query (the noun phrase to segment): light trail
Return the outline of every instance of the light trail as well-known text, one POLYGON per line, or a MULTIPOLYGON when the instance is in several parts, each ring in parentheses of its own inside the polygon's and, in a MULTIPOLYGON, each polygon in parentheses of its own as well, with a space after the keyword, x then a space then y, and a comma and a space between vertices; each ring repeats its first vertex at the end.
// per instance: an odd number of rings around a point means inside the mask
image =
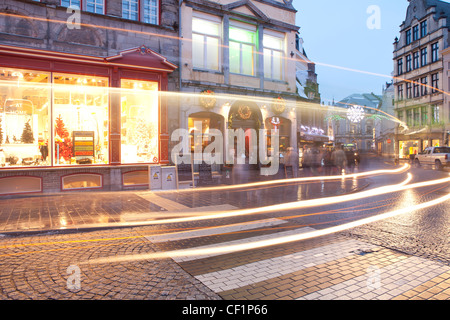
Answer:
MULTIPOLYGON (((49 242, 25 243, 1 246, 0 249, 36 246, 43 246, 63 244, 73 244, 99 242, 113 241, 130 240, 148 237, 158 235, 166 235, 174 232, 170 232, 168 233, 156 233, 144 234, 133 236, 126 236, 110 238, 87 239, 49 242)), ((295 228, 339 222, 364 216, 367 214, 359 214, 361 215, 347 217, 340 219, 308 224, 284 226, 249 230, 245 230, 215 234, 210 234, 210 236, 219 235, 239 234, 266 231, 293 229, 295 228)), ((117 246, 125 244, 142 243, 142 241, 129 241, 127 242, 117 242, 113 244, 103 244, 49 249, 1 254, 0 257, 6 257, 30 254, 59 251, 83 249, 89 248, 113 246, 117 246)), ((290 219, 304 216, 317 215, 329 215, 337 213, 354 212, 348 209, 361 207, 375 203, 384 202, 394 199, 395 197, 371 202, 350 207, 324 211, 311 214, 291 216, 279 217, 276 219, 290 219)), ((182 230, 186 231, 195 230, 203 230, 209 228, 177 228, 164 231, 178 231, 182 230)), ((388 206, 391 204, 386 204, 375 207, 365 208, 355 211, 358 212, 365 211, 388 206)), ((431 193, 446 187, 445 185, 431 190, 419 195, 423 197, 431 193)), ((111 232, 114 234, 118 232, 111 232)))
POLYGON ((253 187, 274 185, 277 184, 283 184, 305 182, 313 181, 313 182, 344 179, 357 178, 367 176, 386 174, 396 174, 404 172, 410 168, 410 164, 405 164, 401 167, 396 169, 384 169, 364 172, 360 173, 330 176, 321 176, 305 177, 284 179, 265 181, 256 182, 233 185, 224 186, 206 187, 189 189, 169 190, 165 190, 160 192, 169 193, 197 192, 208 191, 225 191, 229 190, 253 187))
MULTIPOLYGON (((326 205, 360 199, 367 197, 389 193, 413 188, 417 188, 428 185, 425 183, 419 183, 404 187, 412 180, 412 176, 409 172, 407 178, 402 183, 398 184, 381 187, 358 193, 346 195, 307 200, 304 200, 256 208, 232 210, 233 211, 211 212, 204 212, 202 216, 176 218, 155 220, 140 222, 130 222, 125 225, 128 226, 139 226, 163 224, 186 222, 217 219, 233 217, 246 215, 266 213, 277 211, 278 212, 316 206, 317 205, 326 205)), ((450 182, 450 176, 449 178, 438 180, 438 183, 450 182)))
POLYGON ((178 257, 195 256, 201 257, 213 254, 225 254, 254 249, 258 249, 266 247, 294 242, 318 237, 328 235, 364 225, 380 221, 401 215, 428 208, 445 202, 450 200, 450 193, 445 196, 423 203, 384 213, 370 217, 328 228, 295 235, 281 237, 274 239, 256 241, 242 244, 223 246, 214 248, 192 249, 187 249, 147 254, 126 256, 121 256, 101 258, 89 260, 80 263, 80 265, 91 264, 116 263, 154 259, 161 259, 178 257))

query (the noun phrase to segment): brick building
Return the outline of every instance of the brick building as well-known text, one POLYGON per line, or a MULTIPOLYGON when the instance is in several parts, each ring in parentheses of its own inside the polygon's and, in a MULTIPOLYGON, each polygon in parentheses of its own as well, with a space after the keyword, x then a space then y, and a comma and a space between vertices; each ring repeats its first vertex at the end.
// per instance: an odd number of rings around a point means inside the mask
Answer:
POLYGON ((178 120, 177 106, 158 93, 165 91, 177 91, 179 87, 178 1, 174 0, 40 0, 0 0, 0 195, 33 192, 54 192, 85 189, 120 190, 147 186, 148 164, 169 164, 169 126, 178 120))

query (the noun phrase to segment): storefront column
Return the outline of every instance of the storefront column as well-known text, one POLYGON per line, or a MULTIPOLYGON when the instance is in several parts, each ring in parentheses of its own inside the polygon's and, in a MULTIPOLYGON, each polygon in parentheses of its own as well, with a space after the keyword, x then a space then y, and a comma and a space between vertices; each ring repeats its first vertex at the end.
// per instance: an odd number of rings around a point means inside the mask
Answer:
MULTIPOLYGON (((169 164, 169 144, 168 121, 168 116, 167 95, 161 95, 160 116, 160 132, 159 136, 160 144, 159 142, 160 148, 160 157, 159 162, 162 164, 169 164)), ((165 92, 168 90, 168 79, 165 73, 162 78, 160 91, 165 92)))
POLYGON ((110 95, 110 163, 116 165, 121 163, 121 121, 120 90, 119 90, 121 86, 120 81, 120 76, 119 71, 117 67, 115 67, 112 72, 111 79, 111 87, 116 89, 113 89, 110 95))

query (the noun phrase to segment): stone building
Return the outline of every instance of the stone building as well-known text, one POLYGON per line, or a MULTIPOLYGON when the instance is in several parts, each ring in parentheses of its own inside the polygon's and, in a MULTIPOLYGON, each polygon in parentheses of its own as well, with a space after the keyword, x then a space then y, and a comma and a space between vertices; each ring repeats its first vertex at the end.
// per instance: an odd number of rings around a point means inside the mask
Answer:
POLYGON ((169 121, 178 122, 178 106, 158 93, 166 91, 178 91, 179 87, 179 30, 178 0, 39 0, 0 0, 0 194, 95 189, 104 190, 121 190, 148 186, 148 164, 169 164, 169 121))
POLYGON ((343 99, 335 105, 339 107, 348 109, 347 114, 342 114, 335 120, 334 129, 335 144, 355 144, 358 149, 362 151, 375 151, 376 127, 380 120, 378 116, 379 112, 378 111, 382 103, 382 97, 373 93, 364 93, 362 94, 353 94, 343 99))
POLYGON ((394 40, 394 62, 395 110, 397 118, 404 124, 398 126, 396 134, 396 156, 401 159, 408 158, 410 154, 414 154, 420 152, 428 146, 439 146, 445 142, 446 133, 449 127, 449 105, 445 102, 443 89, 446 78, 443 72, 444 68, 441 52, 449 47, 448 29, 450 25, 450 4, 444 1, 432 0, 411 0, 406 13, 406 17, 400 26, 400 36, 394 40))
MULTIPOLYGON (((246 150, 244 157, 249 165, 248 147, 253 144, 258 137, 254 137, 250 132, 260 129, 277 129, 280 136, 280 151, 285 152, 289 146, 297 149, 297 115, 295 108, 298 95, 296 88, 296 35, 299 28, 295 24, 296 11, 292 5, 292 1, 282 0, 246 0, 242 1, 228 0, 208 1, 186 0, 181 3, 180 12, 181 22, 180 27, 181 49, 180 72, 181 92, 194 94, 182 101, 180 108, 180 120, 179 127, 194 131, 196 122, 201 124, 202 134, 207 135, 212 128, 224 133, 229 129, 244 129, 246 150)), ((233 141, 229 141, 225 133, 223 156, 225 161, 227 150, 236 149, 233 141)), ((203 148, 210 142, 203 140, 203 148)), ((270 136, 267 142, 270 149, 270 136)))

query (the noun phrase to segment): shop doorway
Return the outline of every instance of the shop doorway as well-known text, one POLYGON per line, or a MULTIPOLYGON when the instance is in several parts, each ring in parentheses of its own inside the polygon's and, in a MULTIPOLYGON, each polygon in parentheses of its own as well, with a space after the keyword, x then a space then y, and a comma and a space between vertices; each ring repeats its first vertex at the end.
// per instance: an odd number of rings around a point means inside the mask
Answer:
MULTIPOLYGON (((253 151, 256 155, 256 163, 259 163, 259 129, 263 129, 262 115, 258 106, 254 102, 238 101, 233 104, 230 109, 228 119, 228 129, 232 130, 241 129, 245 132, 245 153, 240 155, 236 154, 236 150, 238 150, 238 142, 236 138, 234 141, 228 141, 233 147, 235 157, 244 157, 246 166, 250 169, 254 169, 258 168, 258 164, 252 164, 255 162, 250 160, 251 153, 250 151, 253 146, 253 151)), ((232 149, 227 146, 227 150, 232 149)))

